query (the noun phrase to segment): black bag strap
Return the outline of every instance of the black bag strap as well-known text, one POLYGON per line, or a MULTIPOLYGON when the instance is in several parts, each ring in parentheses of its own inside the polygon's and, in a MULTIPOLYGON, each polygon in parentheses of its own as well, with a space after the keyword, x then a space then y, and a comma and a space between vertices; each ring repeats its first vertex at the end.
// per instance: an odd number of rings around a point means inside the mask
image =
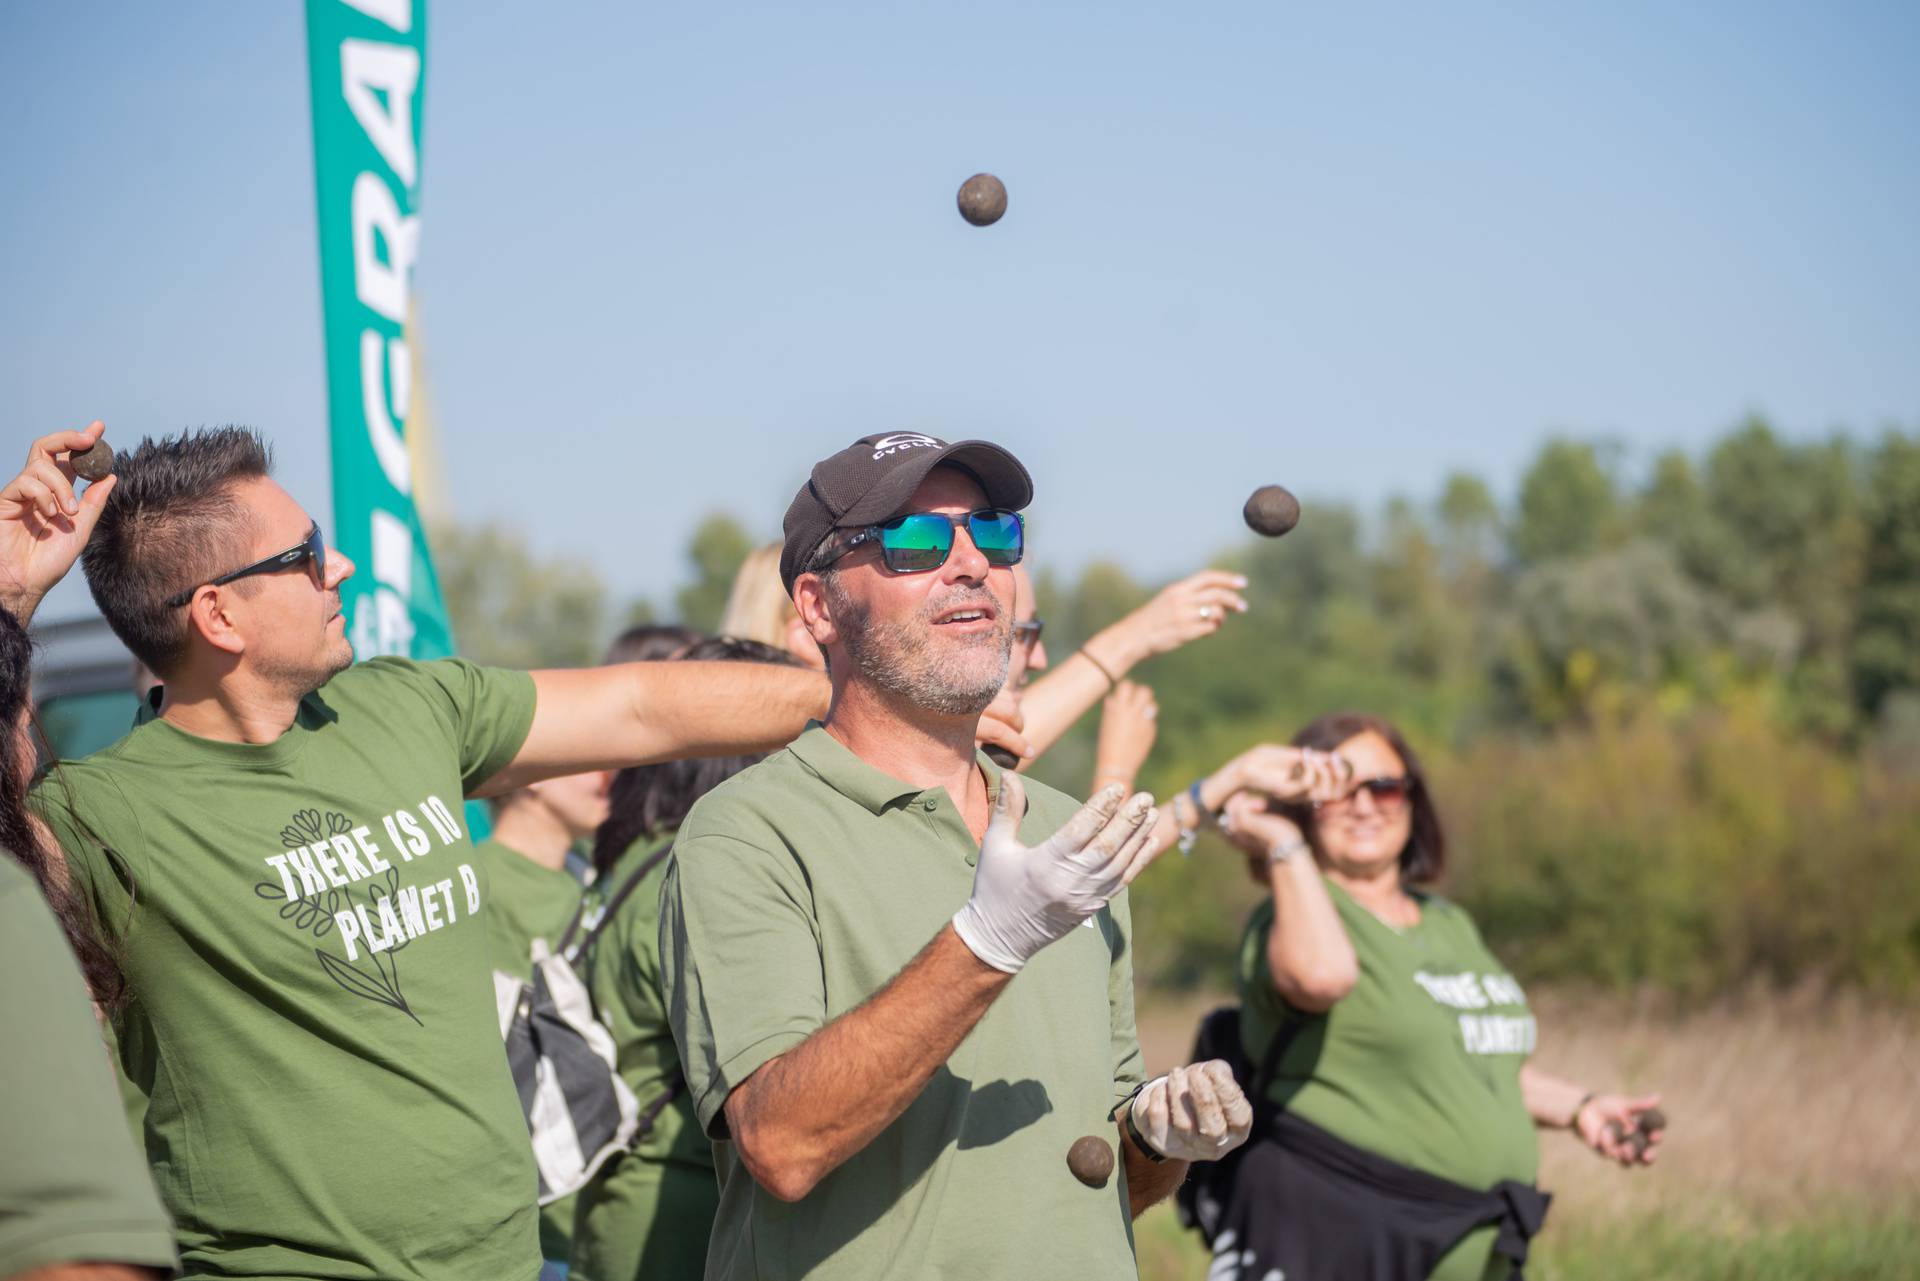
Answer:
POLYGON ((670 843, 648 857, 630 878, 606 901, 604 910, 594 925, 574 944, 574 938, 588 907, 588 899, 583 897, 554 951, 556 955, 565 956, 574 951, 583 951, 612 920, 620 908, 636 889, 642 880, 673 851, 670 843))

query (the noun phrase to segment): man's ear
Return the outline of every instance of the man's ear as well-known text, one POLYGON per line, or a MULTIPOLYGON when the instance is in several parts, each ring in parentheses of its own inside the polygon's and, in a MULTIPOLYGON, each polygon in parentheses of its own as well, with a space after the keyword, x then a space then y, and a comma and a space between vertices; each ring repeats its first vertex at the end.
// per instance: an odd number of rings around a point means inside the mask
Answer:
POLYGON ((198 591, 189 603, 189 628, 216 649, 236 656, 244 652, 246 643, 228 609, 229 605, 237 603, 237 593, 232 598, 221 589, 208 586, 198 591))
POLYGON ((801 623, 807 633, 823 651, 838 639, 824 582, 818 574, 807 572, 801 574, 794 582, 793 601, 801 623))

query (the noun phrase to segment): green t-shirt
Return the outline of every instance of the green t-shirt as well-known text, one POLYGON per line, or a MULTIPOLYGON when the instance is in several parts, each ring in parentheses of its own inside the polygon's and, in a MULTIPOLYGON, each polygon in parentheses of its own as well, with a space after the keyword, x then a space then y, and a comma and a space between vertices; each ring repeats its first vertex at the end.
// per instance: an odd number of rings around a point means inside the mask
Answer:
MULTIPOLYGON (((531 947, 537 937, 553 948, 578 909, 585 887, 569 870, 544 867, 492 837, 475 845, 475 854, 484 865, 490 883, 487 906, 488 947, 493 969, 527 982, 532 978, 531 947)), ((570 1248, 575 1201, 571 1195, 540 1208, 540 1236, 543 1258, 558 1261, 567 1259, 570 1248)))
POLYGON ((536 939, 544 940, 551 950, 572 920, 586 888, 569 870, 544 867, 491 837, 475 845, 475 855, 485 865, 490 882, 487 910, 488 947, 493 968, 527 982, 532 978, 531 944, 536 939))
MULTIPOLYGON (((697 1117, 715 1144, 723 1190, 706 1275, 716 1281, 906 1277, 1111 1278, 1136 1274, 1124 1172, 1100 1190, 1080 1185, 1067 1169, 1066 1151, 1081 1136, 1118 1137, 1108 1114, 1140 1081, 1141 1065, 1133 1013, 1129 921, 1125 895, 1032 959, 904 1113, 797 1203, 783 1203, 756 1185, 727 1142, 723 1101, 742 1080, 882 988, 942 930, 969 897, 979 847, 944 789, 919 790, 864 762, 816 725, 789 747, 727 781, 699 801, 681 829, 661 900, 661 974, 697 1117)), ((1031 781, 1020 838, 1031 845, 1056 831, 1078 808, 1073 799, 1031 781)), ((996 795, 1000 771, 982 754, 978 761, 996 795)))
POLYGON ((9 977, 0 995, 0 1177, 0 1276, 10 1277, 59 1264, 86 1261, 173 1267, 173 1231, 127 1128, 101 1030, 93 1018, 87 990, 60 929, 28 872, 0 849, 0 971, 9 977))
MULTIPOLYGON (((661 1281, 698 1281, 720 1195, 712 1150, 696 1118, 681 1073, 660 978, 659 933, 660 891, 667 872, 667 858, 658 858, 602 927, 582 965, 596 1012, 616 1039, 619 1069, 644 1112, 677 1083, 679 1091, 658 1111, 649 1133, 603 1166, 579 1197, 572 1262, 575 1281, 631 1281, 641 1275, 661 1281)), ((635 841, 597 885, 607 897, 621 892, 641 868, 668 848, 672 837, 635 841)))
MULTIPOLYGON (((1324 882, 1355 950, 1359 971, 1356 986, 1323 1016, 1308 1016, 1286 1005, 1273 986, 1265 945, 1275 919, 1270 899, 1255 910, 1243 937, 1238 967, 1245 1047, 1253 1063, 1260 1063, 1281 1020, 1304 1021, 1277 1066, 1271 1097, 1292 1113, 1357 1147, 1469 1187, 1487 1189, 1504 1180, 1531 1181, 1536 1177, 1539 1143, 1519 1089, 1518 1072, 1534 1049, 1535 1024, 1522 989, 1487 949, 1467 913, 1444 899, 1420 893, 1421 921, 1404 932, 1388 927, 1330 880, 1324 882)), ((1433 1276, 1446 1280, 1506 1274, 1505 1262, 1490 1262, 1493 1228, 1470 1233, 1448 1254, 1433 1276)))
POLYGON ((509 763, 526 737, 535 709, 531 678, 461 662, 378 658, 349 668, 302 702, 295 724, 273 743, 254 745, 200 739, 156 719, 91 758, 62 765, 36 794, 105 930, 120 945, 134 998, 122 1065, 148 1098, 145 1147, 190 1275, 371 1281, 529 1281, 538 1271, 535 1163, 498 1028, 486 933, 487 872, 464 830, 461 797, 509 763))

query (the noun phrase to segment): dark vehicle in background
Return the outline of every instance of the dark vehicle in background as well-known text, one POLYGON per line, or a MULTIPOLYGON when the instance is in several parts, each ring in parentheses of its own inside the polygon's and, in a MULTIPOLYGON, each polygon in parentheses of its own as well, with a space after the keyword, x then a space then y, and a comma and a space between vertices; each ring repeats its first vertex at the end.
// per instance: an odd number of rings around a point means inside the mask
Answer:
POLYGON ((30 629, 35 645, 33 685, 37 721, 42 737, 41 750, 54 759, 76 759, 115 742, 131 728, 142 697, 135 682, 146 675, 101 617, 94 614, 36 623, 30 629))

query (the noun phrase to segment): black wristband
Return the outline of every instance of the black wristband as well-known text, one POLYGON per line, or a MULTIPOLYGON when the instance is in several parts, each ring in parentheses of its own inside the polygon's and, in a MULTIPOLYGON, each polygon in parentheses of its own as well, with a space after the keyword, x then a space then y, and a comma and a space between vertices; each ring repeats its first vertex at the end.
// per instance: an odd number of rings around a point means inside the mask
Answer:
MULTIPOLYGON (((1150 1162, 1161 1163, 1168 1159, 1165 1154, 1158 1152, 1139 1130, 1135 1122, 1133 1111, 1133 1100, 1131 1096, 1123 1107, 1122 1122, 1124 1131, 1134 1145, 1150 1162)), ((1136 1091, 1135 1097, 1140 1093, 1136 1091)))

